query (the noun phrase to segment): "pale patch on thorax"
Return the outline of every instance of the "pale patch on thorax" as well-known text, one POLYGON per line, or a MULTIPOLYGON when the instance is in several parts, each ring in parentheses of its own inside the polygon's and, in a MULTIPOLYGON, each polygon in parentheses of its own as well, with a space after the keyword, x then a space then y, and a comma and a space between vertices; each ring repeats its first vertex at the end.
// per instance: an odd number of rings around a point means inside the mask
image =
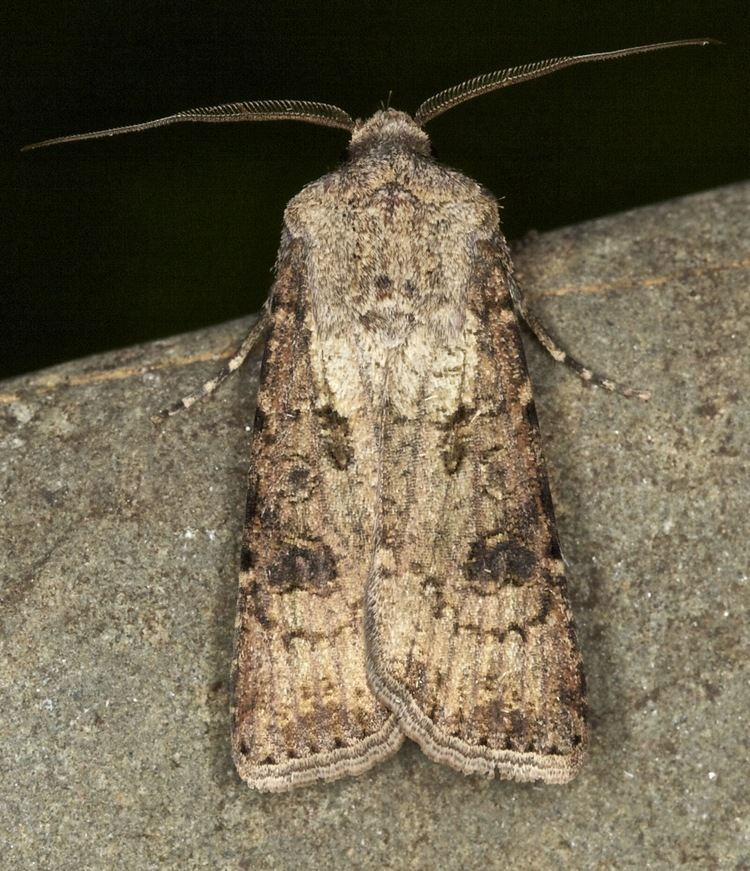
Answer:
POLYGON ((475 326, 467 324, 466 292, 473 268, 476 240, 489 238, 498 225, 497 204, 475 182, 415 154, 403 153, 373 170, 372 164, 354 162, 304 189, 287 207, 286 222, 290 235, 304 238, 308 252, 309 282, 317 356, 338 411, 346 416, 371 403, 376 409, 388 402, 398 414, 412 419, 424 404, 429 415, 445 416, 454 410, 463 374, 473 353, 475 326))

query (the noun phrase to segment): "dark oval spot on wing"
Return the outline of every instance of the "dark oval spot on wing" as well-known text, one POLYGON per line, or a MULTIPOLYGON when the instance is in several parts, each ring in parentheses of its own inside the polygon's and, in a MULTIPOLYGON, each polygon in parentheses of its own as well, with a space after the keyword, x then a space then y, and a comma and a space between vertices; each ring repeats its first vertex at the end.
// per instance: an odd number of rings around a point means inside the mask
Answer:
POLYGON ((325 587, 336 577, 336 562, 330 547, 326 545, 307 547, 291 545, 272 562, 267 571, 268 582, 279 592, 288 592, 295 590, 306 590, 311 592, 326 593, 325 587))
POLYGON ((316 410, 319 422, 321 434, 326 451, 336 468, 342 470, 348 467, 353 457, 353 449, 351 443, 348 419, 340 415, 330 404, 316 410))
POLYGON ((469 557, 464 566, 465 574, 469 580, 481 586, 493 581, 499 583, 521 586, 528 582, 532 576, 538 563, 537 556, 525 546, 511 540, 503 540, 490 544, 485 537, 474 542, 470 550, 469 557))
POLYGON ((293 489, 298 490, 304 489, 307 484, 310 474, 309 469, 303 466, 296 466, 290 471, 288 476, 289 482, 293 489))

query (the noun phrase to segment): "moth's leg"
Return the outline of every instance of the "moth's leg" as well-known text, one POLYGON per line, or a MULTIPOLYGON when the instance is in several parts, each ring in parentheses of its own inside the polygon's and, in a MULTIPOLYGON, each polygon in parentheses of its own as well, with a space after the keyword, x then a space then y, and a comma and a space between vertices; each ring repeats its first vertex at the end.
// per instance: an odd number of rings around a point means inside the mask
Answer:
POLYGON ((181 399, 173 405, 160 411, 154 419, 159 420, 173 415, 183 410, 188 409, 199 400, 212 395, 227 378, 241 367, 253 349, 263 337, 271 322, 271 318, 268 308, 264 306, 259 318, 252 326, 239 348, 222 369, 214 377, 203 384, 201 388, 181 399))
POLYGON ((584 381, 591 384, 627 397, 634 397, 644 400, 651 399, 650 391, 640 390, 610 379, 588 368, 559 345, 539 319, 529 308, 522 290, 512 275, 509 278, 510 291, 516 309, 540 343, 552 357, 556 361, 564 364, 574 371, 584 381))

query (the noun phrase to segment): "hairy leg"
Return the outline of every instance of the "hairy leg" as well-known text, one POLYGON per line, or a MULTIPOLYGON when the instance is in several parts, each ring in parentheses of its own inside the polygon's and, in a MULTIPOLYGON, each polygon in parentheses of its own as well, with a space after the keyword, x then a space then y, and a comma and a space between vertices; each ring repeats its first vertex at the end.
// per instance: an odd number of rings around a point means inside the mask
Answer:
POLYGON ((622 395, 626 397, 633 397, 643 400, 651 399, 651 392, 637 389, 613 380, 590 369, 560 346, 535 314, 529 308, 521 287, 511 275, 510 280, 510 290, 517 312, 521 316, 540 343, 552 357, 556 361, 562 363, 574 371, 585 382, 622 395))
POLYGON ((159 412, 155 417, 156 421, 173 415, 183 410, 188 409, 198 401, 213 394, 228 377, 240 368, 254 348, 262 339, 270 324, 270 315, 266 307, 264 307, 259 318, 252 326, 239 348, 222 369, 212 378, 206 382, 196 391, 184 397, 171 406, 159 412))

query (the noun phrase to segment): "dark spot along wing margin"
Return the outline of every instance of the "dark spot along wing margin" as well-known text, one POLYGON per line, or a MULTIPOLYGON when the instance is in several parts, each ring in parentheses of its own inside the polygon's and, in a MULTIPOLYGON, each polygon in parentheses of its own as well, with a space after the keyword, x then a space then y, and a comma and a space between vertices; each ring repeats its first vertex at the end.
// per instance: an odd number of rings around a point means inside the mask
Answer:
POLYGON ((473 387, 437 425, 418 428, 385 412, 381 444, 382 504, 378 547, 365 594, 369 681, 378 697, 395 712, 402 728, 433 759, 467 773, 480 773, 524 781, 566 782, 580 766, 586 742, 584 678, 567 595, 537 423, 520 337, 505 277, 512 268, 503 238, 476 243, 476 256, 467 299, 467 316, 462 343, 465 348, 464 381, 473 387))
POLYGON ((367 574, 361 558, 361 531, 354 528, 348 518, 367 512, 356 501, 363 498, 346 478, 351 473, 345 424, 319 404, 309 352, 315 326, 309 307, 305 245, 284 235, 279 255, 277 276, 272 292, 272 325, 266 345, 254 428, 245 533, 243 543, 232 685, 232 752, 239 774, 250 785, 263 791, 275 791, 361 772, 397 750, 403 737, 393 714, 371 693, 366 678, 362 600, 367 574))

